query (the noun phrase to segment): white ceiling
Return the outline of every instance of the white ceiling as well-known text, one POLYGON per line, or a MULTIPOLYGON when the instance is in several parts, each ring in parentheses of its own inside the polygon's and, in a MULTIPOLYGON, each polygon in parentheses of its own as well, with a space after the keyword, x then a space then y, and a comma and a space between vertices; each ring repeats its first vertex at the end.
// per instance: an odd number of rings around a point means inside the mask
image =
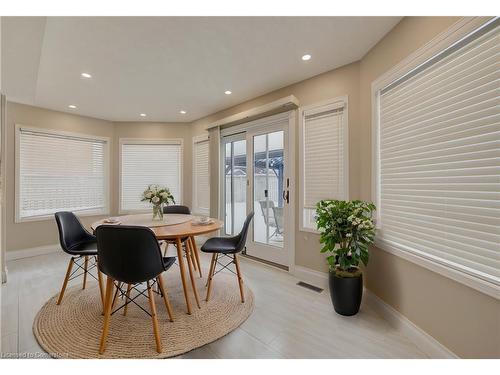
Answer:
POLYGON ((123 121, 191 121, 276 89, 358 60, 372 47, 399 21, 399 17, 177 17, 2 17, 2 81, 8 100, 110 120, 123 121), (94 78, 86 80, 80 77, 81 72, 90 72, 94 78), (306 63, 300 59, 304 53, 312 54, 312 59, 306 63), (78 105, 76 110, 69 110, 68 104, 78 105), (139 113, 147 113, 147 118, 139 118, 139 113), (223 94, 226 89, 233 91, 232 95, 223 94), (180 115, 179 110, 187 110, 187 115, 180 115))

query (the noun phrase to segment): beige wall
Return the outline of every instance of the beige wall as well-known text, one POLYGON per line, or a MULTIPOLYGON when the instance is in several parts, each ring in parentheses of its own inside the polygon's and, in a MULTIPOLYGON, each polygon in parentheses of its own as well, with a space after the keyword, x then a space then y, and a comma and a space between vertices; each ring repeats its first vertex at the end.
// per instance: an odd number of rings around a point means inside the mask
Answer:
MULTIPOLYGON (((189 125, 185 124, 134 122, 113 122, 44 109, 16 103, 8 102, 7 106, 6 137, 7 141, 6 188, 7 197, 6 202, 6 247, 8 251, 51 245, 58 243, 58 235, 54 219, 19 223, 15 223, 15 124, 107 137, 110 137, 110 171, 111 175, 110 192, 118 191, 119 138, 182 138, 184 142, 183 199, 184 204, 191 205, 191 174, 192 152, 189 125)), ((110 210, 112 215, 118 214, 118 194, 111 194, 110 210)), ((99 216, 86 216, 81 218, 84 225, 89 227, 92 222, 97 220, 99 216)))

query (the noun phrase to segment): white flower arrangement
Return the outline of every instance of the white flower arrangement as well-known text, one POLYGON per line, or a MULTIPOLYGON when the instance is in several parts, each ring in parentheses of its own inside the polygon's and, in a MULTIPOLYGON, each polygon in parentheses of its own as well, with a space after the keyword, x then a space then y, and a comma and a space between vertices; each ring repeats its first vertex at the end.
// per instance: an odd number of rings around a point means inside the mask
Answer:
POLYGON ((174 198, 170 191, 167 187, 156 185, 149 185, 145 191, 143 192, 141 201, 147 201, 155 205, 175 203, 174 198))

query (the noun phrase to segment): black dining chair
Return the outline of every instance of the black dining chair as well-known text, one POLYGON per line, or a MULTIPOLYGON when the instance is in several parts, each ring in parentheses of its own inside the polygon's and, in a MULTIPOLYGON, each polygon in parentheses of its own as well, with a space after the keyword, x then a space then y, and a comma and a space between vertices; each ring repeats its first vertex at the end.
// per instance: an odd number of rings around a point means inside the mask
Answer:
MULTIPOLYGON (((182 205, 168 205, 163 208, 163 214, 175 214, 190 215, 191 213, 189 207, 182 205)), ((190 248, 194 250, 190 254, 192 263, 196 272, 197 270, 201 279, 202 275, 198 250, 194 243, 190 248)), ((190 237, 184 237, 180 239, 184 249, 187 257, 186 245, 186 241, 188 241, 190 237)), ((176 240, 164 240, 167 245, 172 245, 176 246, 176 240)))
POLYGON ((162 349, 157 317, 153 286, 157 283, 171 322, 173 319, 172 310, 162 278, 162 273, 170 268, 175 261, 175 257, 163 257, 154 233, 151 229, 139 226, 109 225, 100 225, 96 230, 99 265, 99 270, 107 276, 103 328, 100 344, 99 353, 104 354, 111 316, 123 307, 125 316, 128 303, 134 303, 151 316, 152 320, 157 352, 161 353, 162 349), (149 299, 150 312, 148 312, 134 301, 141 296, 145 296, 149 299), (125 299, 125 304, 115 309, 118 294, 125 299), (146 283, 147 294, 137 286, 142 283, 146 283), (123 284, 128 284, 125 292, 122 288, 123 284), (131 290, 138 293, 131 298, 131 290))
POLYGON ((228 268, 231 263, 235 263, 236 273, 238 279, 241 301, 243 304, 245 301, 244 297, 243 282, 239 262, 237 254, 245 248, 246 239, 250 223, 255 213, 251 212, 247 217, 244 223, 241 231, 238 235, 231 237, 215 237, 208 239, 200 250, 206 253, 212 253, 212 258, 209 273, 207 287, 206 301, 209 301, 213 276, 224 269, 231 271, 234 275, 234 271, 228 268), (221 255, 231 259, 230 263, 224 264, 218 261, 221 255), (223 267, 220 270, 216 271, 217 263, 223 267))
POLYGON ((182 205, 166 205, 165 207, 164 205, 163 212, 165 214, 181 214, 190 215, 191 213, 189 207, 182 205))
POLYGON ((61 304, 68 282, 82 275, 83 275, 83 289, 85 289, 87 280, 87 275, 89 275, 98 281, 101 295, 101 301, 103 301, 103 288, 101 275, 97 266, 98 261, 97 256, 97 246, 96 237, 89 233, 83 226, 74 213, 64 212, 55 212, 55 218, 59 233, 59 239, 62 250, 71 256, 61 290, 57 301, 57 305, 61 304), (97 268, 97 278, 90 272, 93 268, 97 268), (78 267, 73 272, 73 266, 78 267), (81 273, 77 274, 78 271, 82 271, 81 273))

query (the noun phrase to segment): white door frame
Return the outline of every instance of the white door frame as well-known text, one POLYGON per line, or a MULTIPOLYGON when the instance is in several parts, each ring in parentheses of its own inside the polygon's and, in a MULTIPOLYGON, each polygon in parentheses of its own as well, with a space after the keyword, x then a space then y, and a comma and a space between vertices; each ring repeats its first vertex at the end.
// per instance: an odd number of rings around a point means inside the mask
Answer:
MULTIPOLYGON (((296 164, 295 162, 297 110, 292 110, 287 112, 281 113, 252 121, 247 123, 240 124, 221 130, 220 155, 224 154, 224 138, 233 140, 240 139, 247 139, 247 164, 252 168, 247 168, 247 201, 247 213, 253 207, 253 187, 249 180, 253 175, 253 154, 248 152, 253 150, 253 143, 249 145, 249 138, 246 136, 251 133, 253 138, 255 132, 262 130, 262 133, 266 133, 266 127, 287 120, 288 124, 287 129, 283 129, 288 136, 288 142, 284 145, 287 158, 285 166, 286 171, 285 182, 286 188, 286 179, 289 178, 289 201, 286 211, 285 229, 286 237, 284 245, 287 247, 288 261, 285 265, 291 273, 295 270, 295 230, 296 202, 295 204, 296 192, 295 186, 296 164)), ((224 219, 225 209, 224 205, 225 201, 224 192, 225 187, 224 174, 220 172, 220 217, 224 219)), ((224 166, 224 157, 222 155, 220 165, 221 171, 224 166)), ((253 239, 253 223, 251 229, 253 239)))
POLYGON ((7 282, 6 251, 6 223, 7 219, 6 206, 6 146, 7 142, 6 119, 6 96, 0 92, 0 285, 7 282))

